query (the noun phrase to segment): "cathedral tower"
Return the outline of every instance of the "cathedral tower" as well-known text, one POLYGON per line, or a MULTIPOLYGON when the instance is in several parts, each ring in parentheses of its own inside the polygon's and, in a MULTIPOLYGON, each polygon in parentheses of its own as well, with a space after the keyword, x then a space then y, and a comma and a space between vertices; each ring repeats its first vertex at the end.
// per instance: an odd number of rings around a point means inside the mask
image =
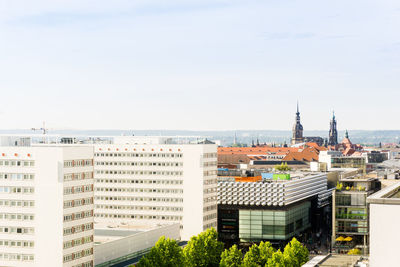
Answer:
POLYGON ((303 127, 300 122, 300 117, 299 106, 297 102, 297 110, 296 114, 295 123, 293 127, 292 134, 292 145, 305 142, 304 141, 303 134, 303 127))
POLYGON ((331 121, 330 122, 329 138, 328 145, 332 146, 336 146, 338 143, 337 123, 336 121, 334 112, 333 111, 333 116, 331 121))

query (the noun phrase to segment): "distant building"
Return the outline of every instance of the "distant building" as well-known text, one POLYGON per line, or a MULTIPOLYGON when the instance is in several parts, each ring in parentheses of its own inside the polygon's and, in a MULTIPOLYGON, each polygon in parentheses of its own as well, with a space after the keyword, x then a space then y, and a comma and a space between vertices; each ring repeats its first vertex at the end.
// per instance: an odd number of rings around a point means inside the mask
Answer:
POLYGON ((330 124, 329 137, 328 141, 328 145, 331 146, 336 146, 338 143, 338 139, 337 124, 335 116, 334 112, 330 124))
POLYGON ((304 143, 303 131, 303 127, 301 124, 300 120, 300 116, 299 107, 297 103, 297 110, 295 119, 295 123, 292 130, 292 137, 291 144, 293 145, 301 143, 304 143))
POLYGON ((400 236, 399 226, 400 216, 400 183, 395 184, 387 187, 368 197, 367 200, 370 212, 369 216, 370 228, 370 267, 391 266, 399 266, 399 258, 398 251, 400 236))

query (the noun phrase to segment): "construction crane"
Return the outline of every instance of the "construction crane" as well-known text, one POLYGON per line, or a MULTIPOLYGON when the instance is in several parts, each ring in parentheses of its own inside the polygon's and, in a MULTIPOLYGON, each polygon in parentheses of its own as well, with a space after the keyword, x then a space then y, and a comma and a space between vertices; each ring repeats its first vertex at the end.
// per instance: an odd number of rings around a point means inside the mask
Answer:
POLYGON ((43 124, 42 128, 31 128, 31 130, 35 132, 36 131, 42 131, 42 133, 44 136, 47 132, 48 133, 49 128, 48 130, 45 126, 45 122, 43 122, 43 124))
POLYGON ((31 128, 31 130, 35 132, 38 131, 42 131, 43 137, 42 143, 46 143, 46 139, 45 135, 47 134, 49 129, 45 127, 45 122, 43 122, 43 126, 40 128, 31 128))

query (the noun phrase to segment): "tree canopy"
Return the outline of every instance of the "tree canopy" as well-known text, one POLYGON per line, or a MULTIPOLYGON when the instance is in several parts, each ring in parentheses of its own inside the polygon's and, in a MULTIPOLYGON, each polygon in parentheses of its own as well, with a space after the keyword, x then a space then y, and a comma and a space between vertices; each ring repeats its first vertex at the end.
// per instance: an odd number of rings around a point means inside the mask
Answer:
POLYGON ((236 267, 241 266, 243 259, 243 254, 241 250, 240 251, 236 245, 234 245, 228 249, 225 249, 223 253, 221 255, 220 267, 236 267))
POLYGON ((158 266, 163 267, 167 267, 184 266, 184 258, 182 250, 176 241, 172 239, 166 238, 163 235, 157 242, 154 247, 152 247, 150 251, 146 256, 142 257, 137 266, 140 267, 153 267, 158 266))
POLYGON ((219 266, 221 259, 221 255, 224 249, 223 243, 217 240, 217 232, 214 228, 210 228, 196 236, 192 237, 183 251, 185 259, 185 266, 208 267, 219 266))
POLYGON ((293 266, 301 266, 306 263, 309 259, 309 253, 308 249, 304 246, 294 237, 286 246, 284 250, 284 255, 288 258, 292 259, 293 261, 293 266))

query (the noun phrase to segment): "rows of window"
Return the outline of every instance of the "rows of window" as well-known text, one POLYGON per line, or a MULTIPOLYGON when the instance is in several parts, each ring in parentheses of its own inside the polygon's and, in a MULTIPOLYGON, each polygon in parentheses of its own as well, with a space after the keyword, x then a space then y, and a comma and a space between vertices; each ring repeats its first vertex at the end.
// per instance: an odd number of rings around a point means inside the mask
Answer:
MULTIPOLYGON (((183 202, 183 198, 175 198, 157 197, 120 197, 122 198, 117 200, 124 200, 140 202, 142 201, 153 202, 175 202, 180 203, 178 202, 183 202)), ((117 197, 98 196, 96 196, 95 199, 98 200, 116 200, 117 197)))
POLYGON ((179 212, 183 211, 183 208, 181 207, 175 207, 155 206, 143 206, 125 205, 96 205, 96 209, 110 209, 129 210, 141 210, 160 211, 168 211, 179 212))
POLYGON ((203 156, 203 158, 217 158, 217 153, 204 153, 203 156))
POLYGON ((218 218, 217 217, 217 213, 213 213, 208 215, 203 216, 203 221, 208 221, 214 219, 218 218))
POLYGON ((72 266, 73 267, 92 267, 94 266, 93 261, 90 261, 80 264, 72 266))
POLYGON ((216 185, 218 183, 217 179, 204 179, 203 184, 206 185, 214 185, 212 184, 216 185))
POLYGON ((203 199, 203 203, 206 204, 206 203, 215 202, 217 201, 217 196, 209 196, 211 197, 207 197, 203 199))
POLYGON ((167 215, 147 215, 139 214, 141 215, 129 214, 110 214, 98 213, 94 216, 101 218, 111 218, 130 219, 134 219, 153 220, 160 220, 177 221, 182 220, 183 217, 181 216, 167 215))
POLYGON ((18 181, 26 180, 24 181, 34 180, 34 174, 18 173, 0 173, 0 180, 5 180, 18 181))
POLYGON ((0 213, 0 220, 9 220, 26 221, 33 221, 34 219, 34 215, 32 214, 14 213, 0 213))
POLYGON ((25 207, 25 208, 29 207, 33 207, 35 206, 35 202, 32 200, 6 200, 0 199, 0 207, 25 207))
POLYGON ((217 209, 217 205, 209 205, 211 206, 207 206, 203 208, 203 212, 208 212, 209 211, 216 210, 217 209))
POLYGON ((64 222, 72 221, 77 220, 83 219, 86 218, 93 217, 93 210, 89 210, 81 212, 80 212, 64 215, 64 222))
POLYGON ((91 197, 89 198, 76 199, 74 200, 64 201, 64 208, 69 208, 82 206, 86 205, 90 205, 93 204, 93 197, 91 197))
POLYGON ((78 233, 90 230, 93 230, 94 224, 92 223, 88 223, 86 224, 78 225, 71 227, 64 228, 63 232, 65 237, 66 236, 72 234, 78 233))
POLYGON ((182 158, 183 156, 183 154, 179 153, 95 153, 95 157, 146 157, 165 158, 182 158))
POLYGON ((93 248, 92 248, 84 250, 76 252, 66 255, 64 255, 63 260, 65 262, 67 262, 79 259, 84 257, 89 256, 93 254, 93 248))
POLYGON ((125 183, 144 184, 164 184, 169 185, 167 184, 174 185, 181 185, 183 184, 183 180, 167 180, 163 179, 155 180, 150 180, 124 179, 96 179, 96 182, 107 183, 125 183))
POLYGON ((180 171, 145 171, 139 170, 141 171, 135 170, 137 171, 129 170, 96 170, 96 174, 106 174, 117 175, 115 174, 124 175, 153 175, 172 176, 182 176, 184 172, 180 171))
POLYGON ((215 187, 213 188, 211 188, 203 189, 203 193, 206 194, 214 193, 217 192, 217 188, 215 187))
POLYGON ((88 236, 80 238, 67 241, 63 243, 63 248, 66 249, 73 247, 79 246, 84 244, 93 242, 93 235, 89 235, 91 236, 88 236))
POLYGON ((208 229, 214 227, 212 228, 217 228, 217 222, 214 222, 206 224, 203 226, 203 231, 207 230, 208 229))
POLYGON ((92 192, 93 190, 93 184, 89 184, 89 185, 76 186, 72 187, 65 187, 64 190, 64 195, 73 194, 88 192, 92 192))
POLYGON ((25 254, 7 253, 0 253, 0 261, 23 261, 30 262, 34 261, 34 255, 30 254, 25 254))
POLYGON ((34 246, 34 241, 26 240, 0 240, 0 247, 23 248, 33 248, 34 246))
POLYGON ((4 226, 0 226, 0 233, 17 234, 34 234, 34 228, 30 227, 14 227, 4 226))
POLYGON ((16 166, 21 167, 33 167, 35 164, 35 162, 30 160, 0 160, 0 166, 8 166, 12 167, 16 166))
POLYGON ((87 179, 93 179, 93 172, 85 172, 83 173, 73 173, 65 174, 64 177, 64 181, 80 180, 87 179))
POLYGON ((4 193, 19 194, 33 194, 34 192, 34 188, 32 187, 27 187, 9 186, 0 186, 0 193, 4 193))
POLYGON ((103 187, 99 187, 95 189, 97 190, 95 191, 108 192, 127 192, 146 193, 155 193, 174 194, 179 194, 183 193, 183 189, 169 189, 141 188, 113 188, 103 187))
POLYGON ((139 161, 141 162, 123 161, 117 161, 119 162, 111 161, 99 161, 95 163, 97 164, 95 165, 102 166, 153 166, 172 167, 182 167, 184 163, 180 162, 147 162, 139 161))
POLYGON ((210 176, 217 175, 217 170, 209 170, 207 171, 203 171, 203 175, 206 176, 210 176))
POLYGON ((204 162, 203 165, 205 167, 217 166, 218 164, 218 162, 216 161, 211 161, 207 162, 204 162))
POLYGON ((78 167, 93 166, 93 159, 81 159, 79 160, 65 160, 64 162, 64 166, 65 168, 72 167, 78 167))

